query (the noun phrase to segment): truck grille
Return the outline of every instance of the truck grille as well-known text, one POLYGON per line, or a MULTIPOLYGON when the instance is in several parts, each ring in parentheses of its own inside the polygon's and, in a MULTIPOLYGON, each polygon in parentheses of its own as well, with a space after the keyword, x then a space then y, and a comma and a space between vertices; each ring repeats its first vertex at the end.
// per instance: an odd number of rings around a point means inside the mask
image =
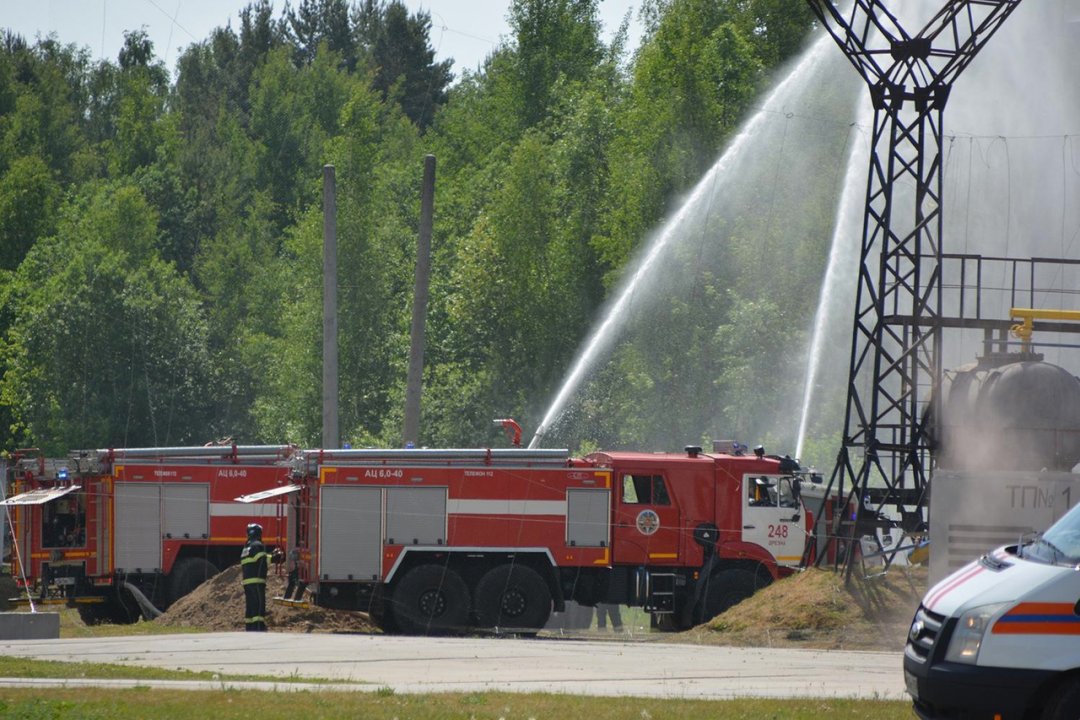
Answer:
POLYGON ((931 612, 920 605, 911 625, 905 650, 905 655, 914 661, 920 663, 925 663, 930 657, 940 637, 945 618, 944 616, 931 612))

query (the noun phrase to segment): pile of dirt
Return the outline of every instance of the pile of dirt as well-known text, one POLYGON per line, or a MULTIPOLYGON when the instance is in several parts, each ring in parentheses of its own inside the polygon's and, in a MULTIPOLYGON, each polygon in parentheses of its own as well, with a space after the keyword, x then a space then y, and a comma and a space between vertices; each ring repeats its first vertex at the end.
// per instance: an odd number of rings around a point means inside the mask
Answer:
POLYGON ((927 586, 927 570, 921 567, 893 566, 889 571, 868 575, 854 572, 847 581, 844 574, 824 569, 811 568, 774 583, 747 600, 731 608, 708 623, 687 633, 687 640, 711 644, 775 647, 796 647, 828 649, 903 650, 912 617, 927 586))
MULTIPOLYGON (((244 630, 244 595, 239 564, 224 570, 175 603, 153 622, 172 627, 189 627, 212 631, 244 630)), ((276 574, 272 569, 267 581, 267 624, 270 630, 283 632, 366 633, 374 632, 374 628, 363 613, 331 610, 317 607, 288 606, 275 603, 270 599, 283 595, 286 585, 285 576, 276 574)))
MULTIPOLYGON (((846 581, 844 574, 825 569, 808 569, 776 582, 702 626, 676 636, 650 633, 651 640, 757 647, 795 647, 825 649, 902 650, 911 619, 927 586, 926 568, 894 566, 886 573, 871 574, 855 573, 846 581)), ((211 631, 243 630, 244 599, 239 566, 229 567, 177 602, 155 622, 165 626, 196 628, 211 631)), ((282 605, 268 601, 267 615, 269 630, 281 632, 369 633, 377 632, 364 613, 282 605)), ((272 572, 268 579, 267 598, 283 595, 286 577, 272 572)))

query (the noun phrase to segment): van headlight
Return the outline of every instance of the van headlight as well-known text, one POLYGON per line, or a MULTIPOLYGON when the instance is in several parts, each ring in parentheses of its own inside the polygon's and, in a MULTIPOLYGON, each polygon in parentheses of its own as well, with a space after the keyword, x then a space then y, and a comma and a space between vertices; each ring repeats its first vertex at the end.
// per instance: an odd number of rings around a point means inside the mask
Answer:
POLYGON ((967 664, 975 664, 985 633, 989 629, 991 619, 1010 603, 996 603, 972 608, 962 614, 950 639, 945 661, 967 664))

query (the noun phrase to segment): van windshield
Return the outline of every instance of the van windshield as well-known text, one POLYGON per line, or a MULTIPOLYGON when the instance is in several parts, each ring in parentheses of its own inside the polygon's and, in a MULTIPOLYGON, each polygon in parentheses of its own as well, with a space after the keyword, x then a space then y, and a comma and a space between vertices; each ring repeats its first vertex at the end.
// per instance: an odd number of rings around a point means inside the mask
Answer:
POLYGON ((1024 555, 1056 564, 1076 565, 1080 563, 1080 505, 1075 506, 1029 546, 1024 548, 1024 555))

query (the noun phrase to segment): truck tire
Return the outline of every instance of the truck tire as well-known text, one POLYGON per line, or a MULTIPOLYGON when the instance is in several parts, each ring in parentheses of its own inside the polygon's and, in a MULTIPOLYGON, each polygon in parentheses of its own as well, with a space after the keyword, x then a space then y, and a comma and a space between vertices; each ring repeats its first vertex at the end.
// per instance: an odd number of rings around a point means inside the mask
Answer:
POLYGON ((501 628, 534 634, 545 626, 551 614, 551 594, 546 582, 534 569, 523 565, 505 564, 496 567, 484 574, 476 585, 475 594, 475 610, 479 628, 501 628))
POLYGON ((380 584, 375 590, 368 607, 368 614, 371 621, 386 634, 396 634, 399 630, 392 611, 392 606, 385 593, 385 586, 380 584))
POLYGON ((1042 720, 1074 720, 1080 717, 1080 680, 1074 678, 1058 687, 1053 693, 1047 703, 1041 716, 1042 720))
POLYGON ((174 566, 168 577, 166 598, 168 607, 192 591, 204 582, 218 573, 219 569, 213 564, 202 558, 190 557, 178 561, 174 566))
POLYGON ((457 572, 440 565, 428 564, 413 568, 397 583, 392 592, 389 610, 394 623, 402 633, 420 635, 441 635, 461 631, 467 626, 470 606, 470 595, 467 585, 457 572))
POLYGON ((695 612, 695 624, 701 624, 707 622, 716 616, 753 595, 757 590, 768 585, 772 578, 766 574, 740 568, 733 568, 714 573, 710 579, 703 598, 695 612))

